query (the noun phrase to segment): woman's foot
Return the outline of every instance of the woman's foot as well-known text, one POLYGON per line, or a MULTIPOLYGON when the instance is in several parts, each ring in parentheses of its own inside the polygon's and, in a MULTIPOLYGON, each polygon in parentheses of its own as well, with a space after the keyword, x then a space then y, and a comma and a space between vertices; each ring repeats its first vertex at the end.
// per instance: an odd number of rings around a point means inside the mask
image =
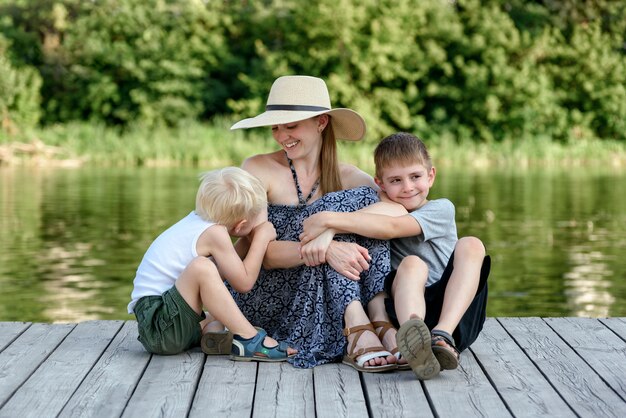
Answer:
POLYGON ((396 358, 382 346, 375 333, 371 322, 367 324, 344 329, 344 334, 348 339, 347 353, 343 359, 343 363, 349 365, 359 371, 366 372, 381 372, 395 370, 397 367, 395 363, 396 358))
POLYGON ((401 371, 411 369, 407 361, 400 353, 397 346, 396 337, 397 331, 391 323, 387 321, 373 321, 372 324, 379 339, 385 348, 387 350, 393 354, 396 359, 396 363, 401 371))

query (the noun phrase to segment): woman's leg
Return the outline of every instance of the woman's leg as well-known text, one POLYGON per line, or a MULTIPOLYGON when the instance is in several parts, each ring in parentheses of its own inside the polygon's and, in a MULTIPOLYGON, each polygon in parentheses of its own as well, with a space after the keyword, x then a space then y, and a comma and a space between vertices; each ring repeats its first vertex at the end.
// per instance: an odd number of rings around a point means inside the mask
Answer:
MULTIPOLYGON (((370 319, 365 312, 360 301, 356 300, 350 303, 347 307, 344 316, 346 328, 349 329, 361 325, 370 324, 370 319)), ((375 333, 371 331, 364 331, 358 339, 356 346, 354 346, 354 341, 356 337, 356 334, 351 334, 347 336, 348 343, 352 352, 365 348, 379 346, 381 343, 375 333)), ((392 355, 389 356, 383 356, 372 359, 364 363, 365 366, 373 367, 396 363, 396 357, 392 355)))

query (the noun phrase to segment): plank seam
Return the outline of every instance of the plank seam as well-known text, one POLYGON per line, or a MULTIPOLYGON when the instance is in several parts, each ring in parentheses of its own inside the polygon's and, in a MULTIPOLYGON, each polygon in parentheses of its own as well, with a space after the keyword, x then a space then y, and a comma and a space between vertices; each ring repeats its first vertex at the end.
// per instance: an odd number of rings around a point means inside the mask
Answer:
MULTIPOLYGON (((529 360, 535 367, 549 385, 553 388, 555 392, 578 418, 580 416, 562 394, 548 377, 527 352, 513 335, 509 331, 503 323, 502 323, 500 318, 495 318, 509 336, 518 346, 522 352, 526 355, 529 360)), ((544 323, 543 318, 540 318, 544 323)))
POLYGON ((20 383, 15 389, 0 406, 0 410, 8 403, 24 384, 30 380, 30 379, 36 372, 47 360, 65 340, 72 331, 76 328, 77 324, 67 324, 72 326, 70 330, 58 343, 54 348, 54 349, 50 351, 46 357, 42 359, 35 369, 33 369, 29 377, 20 383))

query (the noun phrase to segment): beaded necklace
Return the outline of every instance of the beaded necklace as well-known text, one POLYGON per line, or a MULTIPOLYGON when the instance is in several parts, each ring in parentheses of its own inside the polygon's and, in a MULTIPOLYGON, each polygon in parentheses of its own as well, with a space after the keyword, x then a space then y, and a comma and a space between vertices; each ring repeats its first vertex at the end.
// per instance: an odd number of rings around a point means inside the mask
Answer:
POLYGON ((288 162, 290 167, 295 184, 298 198, 299 206, 305 206, 313 196, 317 190, 319 186, 320 179, 318 178, 313 186, 311 191, 307 197, 303 199, 303 196, 298 180, 295 168, 293 165, 292 160, 287 157, 288 162))

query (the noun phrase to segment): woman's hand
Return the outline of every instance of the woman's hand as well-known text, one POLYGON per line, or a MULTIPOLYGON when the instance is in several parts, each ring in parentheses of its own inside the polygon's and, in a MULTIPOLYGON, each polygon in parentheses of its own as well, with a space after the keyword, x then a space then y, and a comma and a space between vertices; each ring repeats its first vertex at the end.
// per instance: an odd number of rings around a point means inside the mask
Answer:
POLYGON ((369 269, 369 262, 371 259, 367 250, 363 247, 355 243, 332 241, 326 253, 326 262, 339 273, 349 279, 356 281, 360 279, 360 273, 365 270, 369 269))

